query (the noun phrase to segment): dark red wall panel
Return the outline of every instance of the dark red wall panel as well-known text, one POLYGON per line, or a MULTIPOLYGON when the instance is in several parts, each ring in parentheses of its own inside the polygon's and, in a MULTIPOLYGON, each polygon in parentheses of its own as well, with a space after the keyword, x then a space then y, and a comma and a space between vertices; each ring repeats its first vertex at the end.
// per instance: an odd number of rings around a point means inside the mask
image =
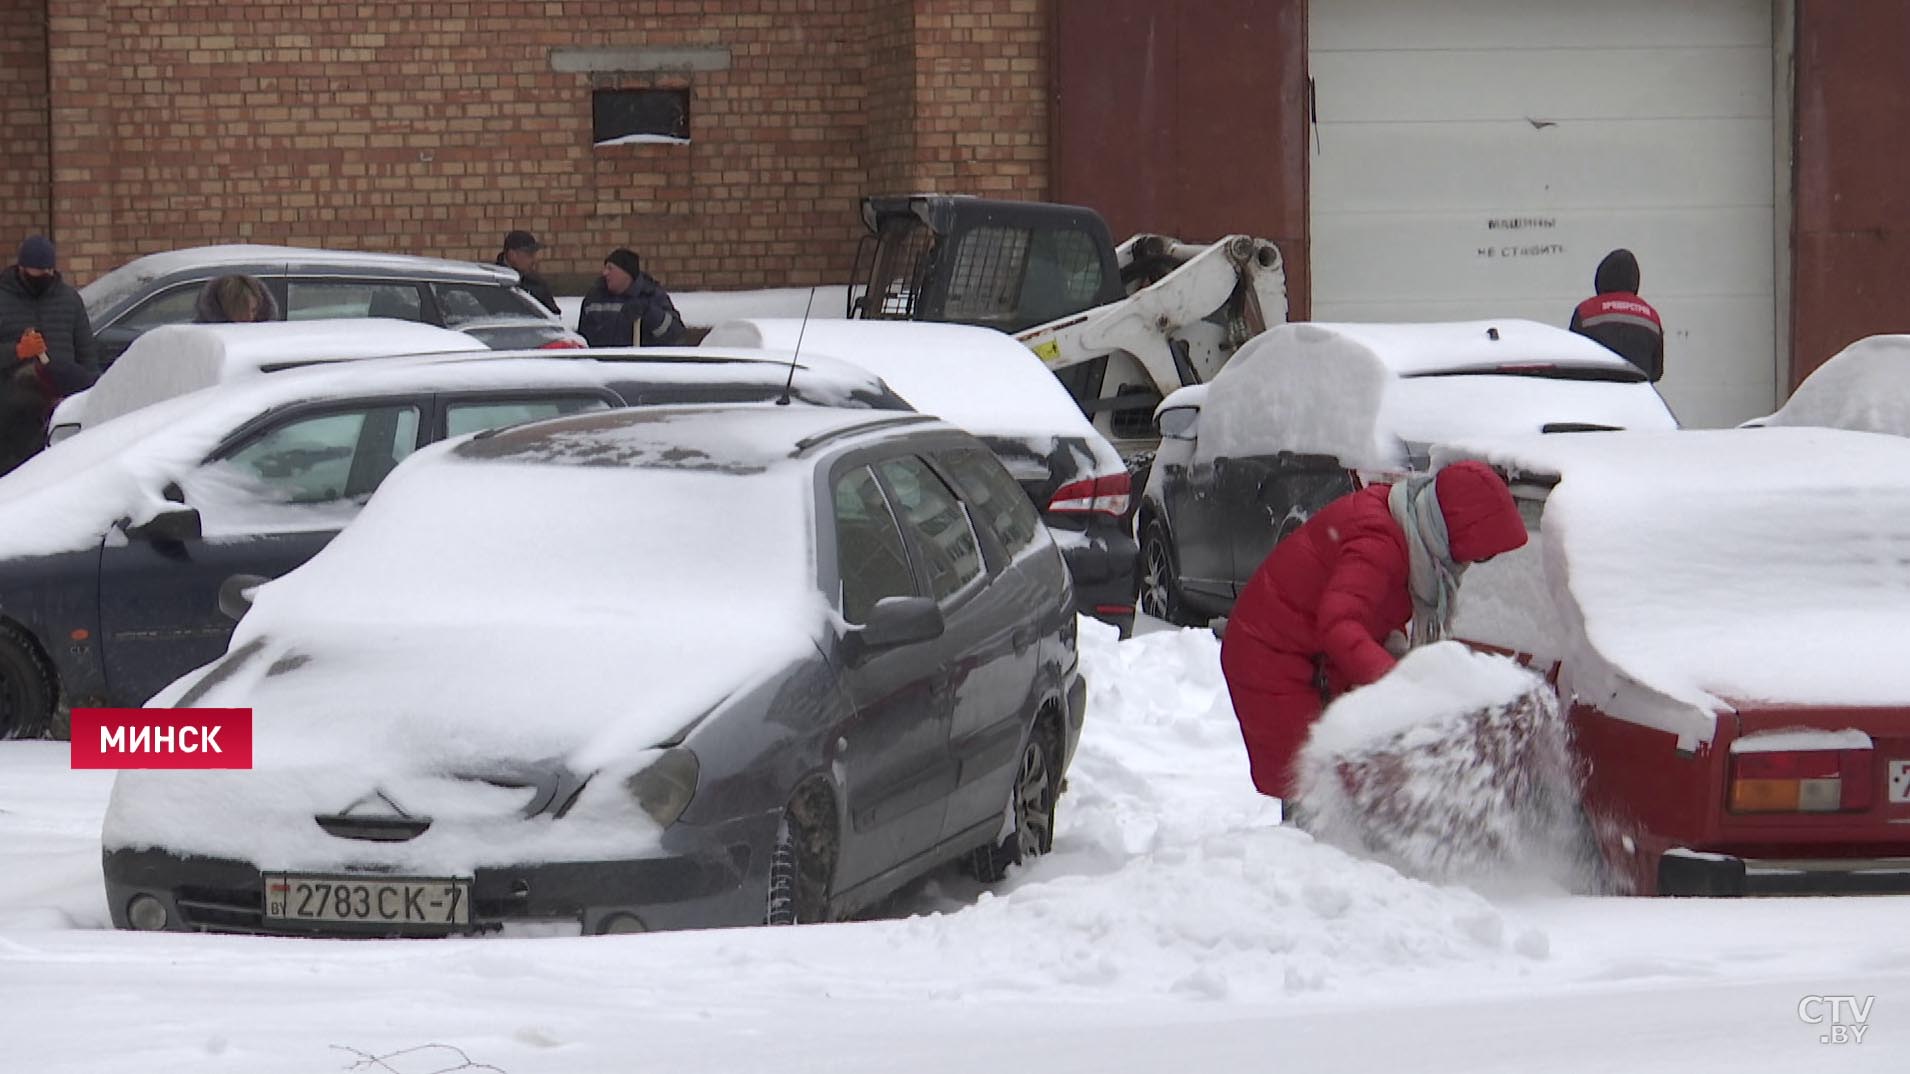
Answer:
POLYGON ((1139 231, 1159 232, 1198 242, 1237 232, 1273 239, 1286 259, 1292 317, 1306 316, 1306 153, 1307 123, 1305 4, 1300 0, 1055 0, 1051 137, 1055 200, 1088 205, 1105 215, 1118 240, 1139 231))

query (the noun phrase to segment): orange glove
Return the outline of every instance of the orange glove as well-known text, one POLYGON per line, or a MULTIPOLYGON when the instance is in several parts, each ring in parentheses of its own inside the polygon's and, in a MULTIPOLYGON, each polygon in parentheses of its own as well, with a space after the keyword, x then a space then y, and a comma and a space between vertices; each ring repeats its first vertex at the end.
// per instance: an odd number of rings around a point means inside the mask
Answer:
POLYGON ((30 361, 43 357, 47 352, 47 345, 42 335, 36 329, 30 328, 22 334, 15 348, 17 358, 22 361, 30 361))

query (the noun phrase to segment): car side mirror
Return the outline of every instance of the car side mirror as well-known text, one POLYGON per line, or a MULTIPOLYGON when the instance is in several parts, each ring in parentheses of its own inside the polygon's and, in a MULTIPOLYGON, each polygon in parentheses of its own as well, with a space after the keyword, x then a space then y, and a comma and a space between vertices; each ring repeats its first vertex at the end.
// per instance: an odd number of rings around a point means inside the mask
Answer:
POLYGON ((1157 432, 1162 438, 1175 439, 1194 439, 1200 411, 1196 407, 1176 407, 1160 413, 1157 420, 1157 432))
POLYGON ((220 586, 217 597, 217 604, 221 613, 235 621, 240 620, 252 606, 252 591, 270 580, 266 577, 252 574, 237 574, 227 578, 220 586))
POLYGON ((933 599, 917 596, 883 598, 876 603, 865 622, 855 633, 861 652, 867 652, 930 640, 944 633, 945 623, 939 606, 933 599))
POLYGON ((163 510, 144 522, 125 525, 124 532, 131 538, 151 541, 176 542, 201 539, 202 535, 202 522, 200 514, 196 509, 184 504, 168 503, 163 510))

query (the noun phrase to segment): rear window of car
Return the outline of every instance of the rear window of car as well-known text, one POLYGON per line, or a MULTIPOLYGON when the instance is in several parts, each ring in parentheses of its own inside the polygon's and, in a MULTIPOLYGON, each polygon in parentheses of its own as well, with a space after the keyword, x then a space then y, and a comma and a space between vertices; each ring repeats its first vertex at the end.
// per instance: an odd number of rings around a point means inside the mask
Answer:
POLYGON ((937 457, 958 486, 979 522, 994 532, 1005 550, 1013 557, 1032 544, 1040 532, 1041 520, 1023 489, 991 454, 977 449, 959 449, 938 453, 937 457))

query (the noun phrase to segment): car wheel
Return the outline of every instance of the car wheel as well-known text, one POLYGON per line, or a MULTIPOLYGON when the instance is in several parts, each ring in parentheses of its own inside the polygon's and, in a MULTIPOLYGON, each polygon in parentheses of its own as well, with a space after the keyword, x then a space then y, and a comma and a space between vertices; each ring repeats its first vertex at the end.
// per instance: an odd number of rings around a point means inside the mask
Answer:
POLYGON ((1170 540, 1164 525, 1158 521, 1149 521, 1144 534, 1141 552, 1141 567, 1142 573, 1137 602, 1142 613, 1179 626, 1191 625, 1178 583, 1177 569, 1170 540))
POLYGON ((1060 781, 1060 753, 1051 724, 1044 720, 1038 723, 1023 751, 1011 795, 1012 829, 1000 843, 979 848, 973 852, 969 865, 972 873, 985 883, 1003 879, 1011 866, 1024 863, 1052 851, 1060 781))
POLYGON ((817 799, 813 795, 801 799, 786 810, 777 827, 769 865, 765 923, 774 926, 820 923, 829 920, 829 880, 833 865, 833 842, 827 822, 816 818, 815 811, 807 806, 817 799))
POLYGON ((50 724, 56 692, 52 675, 25 634, 9 624, 0 623, 0 738, 24 737, 41 733, 50 724))

